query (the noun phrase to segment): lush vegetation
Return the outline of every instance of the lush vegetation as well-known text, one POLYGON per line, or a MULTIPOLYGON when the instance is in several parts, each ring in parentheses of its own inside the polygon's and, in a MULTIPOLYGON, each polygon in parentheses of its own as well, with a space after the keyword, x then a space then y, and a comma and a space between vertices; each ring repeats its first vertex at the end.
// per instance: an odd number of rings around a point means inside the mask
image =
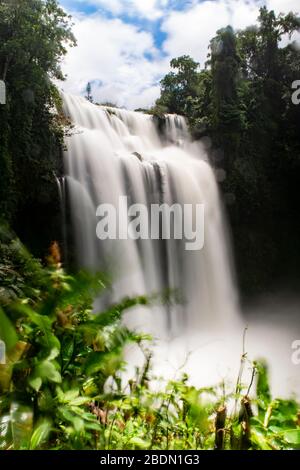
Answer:
POLYGON ((238 267, 238 279, 243 292, 254 293, 267 290, 280 282, 299 283, 299 256, 298 243, 300 232, 298 212, 299 208, 300 143, 299 136, 300 107, 292 103, 292 82, 299 80, 300 58, 299 50, 289 38, 300 28, 300 19, 293 14, 275 16, 274 12, 261 8, 257 26, 236 32, 229 26, 219 31, 211 41, 207 63, 203 68, 190 57, 184 56, 171 61, 172 70, 161 82, 161 95, 153 112, 160 115, 166 112, 184 114, 188 119, 195 138, 203 138, 210 151, 211 160, 219 173, 224 200, 228 206, 238 267))
POLYGON ((3 306, 0 310, 0 337, 7 347, 7 363, 0 366, 0 449, 228 449, 287 449, 300 448, 299 410, 296 401, 272 399, 267 380, 267 368, 262 364, 252 364, 253 376, 257 375, 255 398, 249 399, 252 383, 243 386, 243 369, 248 363, 247 354, 243 351, 237 383, 233 386, 223 383, 213 388, 197 389, 190 385, 186 374, 178 381, 171 381, 155 391, 151 385, 151 355, 148 351, 150 339, 121 325, 122 312, 136 305, 149 305, 150 301, 143 297, 125 300, 98 315, 91 315, 93 295, 99 295, 110 284, 104 276, 91 277, 85 273, 79 273, 76 277, 67 275, 61 267, 59 250, 56 244, 52 245, 47 267, 43 268, 18 241, 2 230, 0 248, 6 263, 0 265, 0 295, 3 306), (145 364, 127 384, 122 379, 124 346, 129 342, 135 342, 145 353, 145 364))
MULTIPOLYGON (((6 346, 6 364, 0 364, 0 449, 291 449, 300 447, 299 407, 295 400, 273 399, 268 385, 267 368, 262 364, 252 364, 253 378, 250 384, 243 384, 243 369, 249 362, 243 350, 237 384, 217 384, 214 388, 198 389, 190 385, 187 375, 165 384, 155 391, 152 386, 151 357, 151 341, 141 333, 130 331, 122 324, 122 313, 135 305, 149 306, 152 300, 142 297, 125 300, 98 315, 91 315, 93 299, 109 288, 109 281, 104 275, 92 276, 86 273, 71 275, 62 268, 59 246, 54 242, 45 265, 30 255, 19 240, 3 225, 0 234, 0 338, 6 346), (145 364, 127 384, 122 378, 125 344, 133 342, 145 353, 145 364)), ((185 56, 171 61, 172 72, 163 79, 161 96, 153 110, 163 128, 163 113, 167 111, 186 115, 195 138, 204 138, 214 164, 226 177, 222 185, 224 200, 228 204, 239 266, 239 278, 245 291, 266 288, 279 270, 295 279, 299 263, 298 242, 300 231, 298 216, 299 152, 299 108, 291 103, 291 83, 298 78, 299 56, 292 44, 279 48, 280 39, 299 29, 299 21, 294 15, 278 16, 262 8, 258 27, 236 32, 229 27, 219 31, 211 43, 207 65, 202 70, 192 58, 185 56), (289 261, 289 271, 283 258, 289 261)), ((55 0, 0 1, 0 77, 7 85, 7 104, 0 107, 0 214, 35 253, 43 254, 51 240, 59 238, 58 204, 55 177, 62 171, 61 152, 65 122, 59 113, 61 99, 52 79, 63 79, 59 64, 68 46, 75 45, 69 19, 55 0)))
POLYGON ((76 44, 70 28, 70 20, 54 0, 13 0, 0 2, 0 79, 5 81, 7 90, 7 104, 0 106, 0 214, 6 218, 36 253, 41 253, 52 238, 57 239, 59 220, 56 215, 59 211, 57 192, 54 173, 58 174, 62 171, 61 148, 63 137, 63 129, 61 119, 55 109, 59 109, 60 100, 58 91, 52 79, 64 79, 60 66, 60 60, 66 52, 66 46, 76 44))

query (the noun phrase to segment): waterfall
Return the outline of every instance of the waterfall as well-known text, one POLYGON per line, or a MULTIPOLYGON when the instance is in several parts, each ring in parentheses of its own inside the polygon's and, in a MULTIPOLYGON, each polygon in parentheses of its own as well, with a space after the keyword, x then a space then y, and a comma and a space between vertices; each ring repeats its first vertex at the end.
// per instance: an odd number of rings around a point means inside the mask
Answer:
POLYGON ((60 205, 62 224, 62 238, 63 250, 65 259, 67 259, 68 255, 67 234, 67 227, 66 206, 67 206, 66 201, 66 180, 64 176, 60 177, 55 176, 54 174, 57 185, 60 205))
MULTIPOLYGON (((124 297, 145 294, 149 296, 167 289, 178 292, 182 301, 167 306, 157 305, 146 311, 139 309, 134 315, 133 324, 158 336, 178 335, 184 329, 191 331, 230 328, 237 315, 237 299, 228 252, 226 230, 217 184, 204 147, 200 142, 192 142, 185 119, 175 115, 166 115, 164 127, 159 132, 154 116, 110 107, 97 106, 80 97, 64 95, 64 112, 74 126, 71 136, 67 137, 66 144, 67 149, 64 158, 67 190, 75 240, 77 261, 80 266, 95 271, 108 271, 112 274, 114 281, 109 301, 117 301, 124 297), (184 241, 179 239, 160 240, 146 239, 117 239, 99 240, 96 235, 97 218, 96 211, 99 204, 111 204, 117 208, 121 196, 127 196, 129 204, 142 204, 149 208, 151 204, 204 204, 204 247, 200 250, 190 251, 186 249, 184 241)), ((118 215, 119 225, 127 223, 128 214, 120 209, 118 215)), ((101 308, 101 304, 97 304, 95 308, 101 308)))

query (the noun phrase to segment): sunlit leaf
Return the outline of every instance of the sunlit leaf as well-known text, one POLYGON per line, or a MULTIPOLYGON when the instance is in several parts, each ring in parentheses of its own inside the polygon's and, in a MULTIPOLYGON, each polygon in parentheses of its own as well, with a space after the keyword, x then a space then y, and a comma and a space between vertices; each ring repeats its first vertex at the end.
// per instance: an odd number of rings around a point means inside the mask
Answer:
POLYGON ((135 448, 143 450, 144 449, 148 449, 150 445, 150 443, 149 442, 144 440, 139 437, 133 437, 129 440, 129 444, 131 444, 135 448))
POLYGON ((287 443, 295 445, 300 445, 300 429, 292 429, 285 431, 283 434, 284 439, 287 443))
POLYGON ((51 420, 45 418, 41 420, 40 420, 36 426, 31 437, 30 444, 30 449, 33 450, 38 448, 45 442, 46 442, 51 431, 52 424, 51 420))

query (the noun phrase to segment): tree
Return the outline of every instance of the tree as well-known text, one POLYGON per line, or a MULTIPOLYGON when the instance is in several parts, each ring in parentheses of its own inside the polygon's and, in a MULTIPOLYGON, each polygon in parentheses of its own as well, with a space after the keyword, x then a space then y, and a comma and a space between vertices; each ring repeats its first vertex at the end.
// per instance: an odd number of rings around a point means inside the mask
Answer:
MULTIPOLYGON (((70 18, 55 0, 12 0, 0 2, 0 78, 6 82, 7 94, 7 104, 0 107, 0 169, 1 173, 0 188, 0 212, 15 225, 22 226, 25 231, 30 225, 27 217, 31 215, 36 220, 35 208, 40 204, 45 204, 49 208, 57 198, 53 171, 59 172, 60 162, 60 147, 63 134, 57 115, 54 111, 60 103, 59 93, 51 79, 64 79, 59 62, 67 51, 67 47, 75 45, 75 40, 71 31, 70 18)), ((42 215, 40 221, 39 231, 41 229, 41 221, 46 215, 42 215)))
POLYGON ((223 149, 225 156, 225 163, 227 168, 235 160, 238 154, 239 146, 243 124, 243 115, 240 103, 238 91, 240 76, 240 59, 237 53, 236 37, 232 28, 229 26, 216 32, 217 36, 211 40, 210 47, 211 52, 210 57, 209 64, 211 68, 212 80, 211 98, 213 106, 212 121, 212 128, 215 144, 219 146, 223 149))
POLYGON ((93 101, 92 92, 91 94, 92 90, 91 84, 89 81, 86 88, 86 94, 87 92, 86 99, 92 103, 93 101))
POLYGON ((157 102, 157 106, 167 110, 167 112, 187 115, 189 109, 197 98, 197 92, 199 81, 199 64, 190 57, 185 55, 172 60, 170 64, 172 69, 176 72, 172 71, 165 76, 161 82, 161 96, 157 102))
POLYGON ((19 67, 23 77, 28 72, 38 75, 38 71, 45 79, 45 73, 54 78, 60 79, 64 78, 61 71, 60 64, 61 57, 67 53, 66 45, 75 45, 75 40, 71 31, 70 18, 58 4, 56 0, 12 0, 10 1, 1 1, 0 6, 1 19, 0 28, 1 43, 0 52, 0 67, 2 79, 6 80, 7 75, 12 76, 12 70, 19 67))

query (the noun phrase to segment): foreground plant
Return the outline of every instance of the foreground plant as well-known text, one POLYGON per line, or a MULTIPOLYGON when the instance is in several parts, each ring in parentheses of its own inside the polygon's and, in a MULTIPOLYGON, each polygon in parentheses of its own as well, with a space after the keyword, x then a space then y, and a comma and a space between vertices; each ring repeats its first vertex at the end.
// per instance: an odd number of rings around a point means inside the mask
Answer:
MULTIPOLYGON (((98 315, 92 314, 92 298, 108 285, 107 279, 100 275, 92 277, 85 273, 80 273, 76 276, 68 276, 61 267, 57 246, 53 245, 48 267, 43 270, 37 262, 37 270, 40 274, 39 281, 41 289, 34 289, 34 298, 24 297, 16 302, 14 296, 10 302, 6 291, 4 307, 0 309, 0 338, 6 346, 6 363, 0 366, 0 448, 5 449, 36 449, 47 443, 47 447, 68 448, 97 448, 101 443, 102 428, 97 413, 93 413, 93 401, 103 393, 105 383, 109 377, 116 378, 117 372, 121 371, 123 366, 123 348, 128 341, 140 342, 141 337, 127 330, 120 322, 122 312, 133 305, 148 303, 144 297, 125 300, 98 315)), ((16 242, 12 240, 9 247, 14 259, 16 242)), ((24 256, 31 260, 30 255, 21 247, 24 256)))
POLYGON ((149 338, 128 330, 121 322, 122 312, 135 305, 149 305, 150 300, 144 297, 127 299, 97 315, 92 313, 92 299, 110 285, 105 276, 91 276, 85 273, 69 276, 61 267, 59 248, 55 243, 52 247, 47 266, 43 268, 39 262, 31 257, 19 242, 0 233, 0 251, 5 262, 0 265, 0 339, 6 344, 6 363, 0 366, 0 449, 7 449, 262 449, 266 450, 300 448, 299 405, 293 400, 272 400, 269 388, 266 366, 254 363, 251 383, 245 387, 242 383, 243 369, 247 361, 247 354, 243 351, 237 383, 233 388, 221 384, 215 387, 198 389, 190 385, 186 375, 162 385, 157 392, 151 386, 151 354, 142 343, 149 338), (145 353, 145 364, 127 384, 120 379, 125 366, 123 357, 124 347, 129 342, 135 342, 145 353), (256 393, 254 398, 248 397, 255 381, 256 393))

